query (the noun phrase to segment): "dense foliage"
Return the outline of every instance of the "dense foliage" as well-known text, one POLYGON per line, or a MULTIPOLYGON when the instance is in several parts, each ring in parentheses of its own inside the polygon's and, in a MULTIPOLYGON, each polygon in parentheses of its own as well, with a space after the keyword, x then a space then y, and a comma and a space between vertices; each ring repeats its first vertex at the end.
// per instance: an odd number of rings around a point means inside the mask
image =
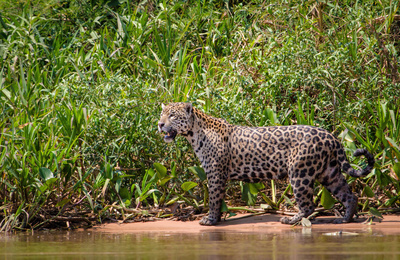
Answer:
MULTIPOLYGON (((174 145, 166 145, 157 133, 157 122, 162 103, 189 101, 207 113, 227 119, 231 123, 258 126, 269 125, 310 124, 326 128, 341 138, 354 165, 366 165, 363 161, 350 156, 357 147, 365 147, 376 157, 376 167, 370 175, 362 179, 348 178, 359 197, 361 210, 378 214, 376 209, 398 208, 400 201, 400 110, 399 91, 400 29, 399 2, 390 0, 340 1, 253 1, 191 0, 100 1, 28 0, 12 1, 0 0, 0 229, 25 228, 38 228, 50 223, 109 218, 127 219, 150 214, 157 217, 172 216, 164 210, 165 205, 189 206, 199 213, 207 203, 207 189, 205 177, 189 145, 180 137, 174 145)), ((261 184, 230 183, 227 193, 228 203, 240 204, 236 198, 239 188, 243 193, 242 198, 249 206, 266 202, 274 209, 290 207, 294 201, 287 183, 273 182, 261 184)), ((327 191, 316 185, 317 202, 330 209, 335 203, 327 191)))

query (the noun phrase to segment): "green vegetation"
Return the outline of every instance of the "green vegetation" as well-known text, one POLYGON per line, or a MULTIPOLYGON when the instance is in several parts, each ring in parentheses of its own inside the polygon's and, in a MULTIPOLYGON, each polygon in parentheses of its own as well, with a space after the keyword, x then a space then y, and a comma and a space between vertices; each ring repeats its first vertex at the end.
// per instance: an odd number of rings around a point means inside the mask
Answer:
MULTIPOLYGON (((74 222, 110 219, 130 220, 146 217, 170 217, 191 208, 190 213, 206 212, 208 194, 205 176, 188 143, 180 137, 174 145, 165 144, 157 133, 157 123, 162 103, 189 101, 207 113, 227 119, 230 123, 256 126, 269 125, 308 124, 320 126, 333 132, 342 139, 351 161, 356 165, 365 165, 363 161, 350 156, 357 147, 365 147, 376 157, 376 167, 368 177, 361 179, 348 178, 359 197, 360 209, 373 215, 389 209, 398 209, 400 201, 400 126, 399 75, 400 29, 399 2, 390 0, 340 1, 253 1, 164 0, 126 1, 0 0, 0 230, 65 226, 74 222), (180 205, 176 210, 167 211, 166 205, 180 205)), ((259 184, 229 183, 227 190, 227 204, 236 206, 268 203, 268 208, 284 210, 293 206, 292 192, 286 181, 259 184), (239 190, 243 191, 242 200, 237 195, 239 190)), ((316 184, 316 201, 329 210, 336 203, 327 191, 316 184)))

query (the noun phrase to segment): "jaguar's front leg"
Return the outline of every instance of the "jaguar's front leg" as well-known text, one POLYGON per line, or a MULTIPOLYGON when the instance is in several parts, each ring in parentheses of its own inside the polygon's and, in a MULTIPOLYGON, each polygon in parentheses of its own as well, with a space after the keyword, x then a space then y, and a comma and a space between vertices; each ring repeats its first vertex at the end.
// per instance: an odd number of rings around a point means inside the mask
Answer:
POLYGON ((199 223, 202 225, 214 225, 221 220, 221 204, 225 194, 225 187, 226 179, 221 179, 220 176, 213 176, 211 173, 208 177, 209 199, 209 215, 202 218, 199 223))

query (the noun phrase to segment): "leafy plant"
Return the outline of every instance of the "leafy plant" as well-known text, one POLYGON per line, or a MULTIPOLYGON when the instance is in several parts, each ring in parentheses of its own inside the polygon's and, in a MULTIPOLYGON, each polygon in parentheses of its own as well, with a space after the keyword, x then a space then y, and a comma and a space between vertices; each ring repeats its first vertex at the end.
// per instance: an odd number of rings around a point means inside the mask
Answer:
POLYGON ((142 202, 146 202, 147 197, 148 197, 158 191, 157 189, 151 187, 155 185, 155 182, 156 176, 153 170, 149 169, 150 170, 147 170, 140 185, 137 183, 132 186, 131 190, 132 194, 134 192, 135 196, 136 208, 139 208, 142 202))

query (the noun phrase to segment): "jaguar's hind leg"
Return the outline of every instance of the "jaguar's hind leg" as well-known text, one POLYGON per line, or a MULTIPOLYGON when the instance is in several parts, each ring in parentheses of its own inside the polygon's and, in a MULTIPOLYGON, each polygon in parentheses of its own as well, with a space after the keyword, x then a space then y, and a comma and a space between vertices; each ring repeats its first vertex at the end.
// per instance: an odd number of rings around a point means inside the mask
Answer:
POLYGON ((286 217, 281 218, 281 223, 286 224, 295 224, 303 218, 305 218, 312 214, 315 208, 315 206, 312 200, 313 198, 313 190, 314 182, 311 180, 306 178, 302 179, 291 178, 291 183, 295 197, 299 210, 299 212, 294 216, 290 218, 286 217))
POLYGON ((328 191, 344 205, 345 209, 345 215, 341 218, 335 220, 334 223, 338 224, 343 223, 351 222, 355 213, 356 215, 357 209, 357 198, 352 192, 344 177, 341 173, 340 166, 335 167, 330 167, 320 176, 319 180, 322 185, 325 186, 328 191))

